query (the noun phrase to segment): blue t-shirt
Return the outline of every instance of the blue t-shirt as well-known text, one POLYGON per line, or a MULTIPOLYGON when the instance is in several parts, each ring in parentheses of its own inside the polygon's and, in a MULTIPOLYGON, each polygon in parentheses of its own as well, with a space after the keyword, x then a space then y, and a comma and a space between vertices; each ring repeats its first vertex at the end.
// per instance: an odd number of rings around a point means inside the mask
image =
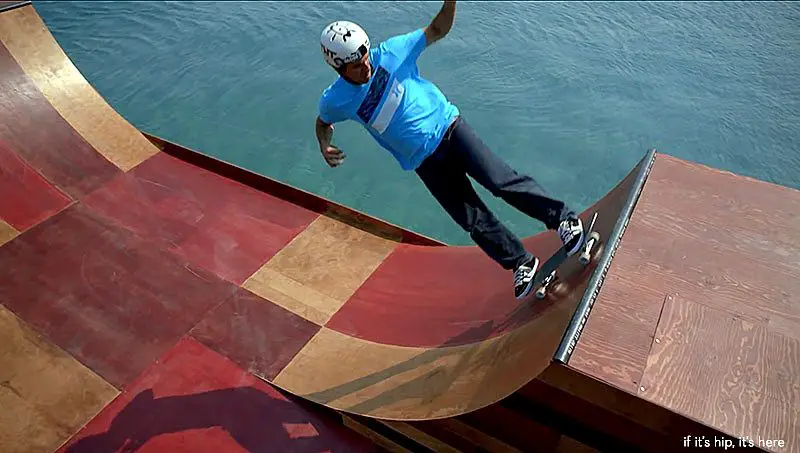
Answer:
POLYGON ((319 117, 328 124, 353 119, 363 125, 379 144, 390 152, 405 170, 413 170, 435 150, 452 121, 459 113, 457 107, 450 103, 437 86, 421 77, 417 65, 417 59, 427 44, 423 28, 412 32, 390 38, 371 50, 369 56, 373 71, 370 81, 363 85, 352 84, 340 77, 323 91, 319 104, 319 117))

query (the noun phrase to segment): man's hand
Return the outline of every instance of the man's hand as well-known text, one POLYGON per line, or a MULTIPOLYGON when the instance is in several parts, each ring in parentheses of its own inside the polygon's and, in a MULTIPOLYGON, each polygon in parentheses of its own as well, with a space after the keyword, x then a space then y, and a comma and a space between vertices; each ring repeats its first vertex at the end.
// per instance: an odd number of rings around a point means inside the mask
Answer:
POLYGON ((346 157, 344 153, 337 147, 333 145, 328 145, 321 148, 321 152, 325 160, 331 168, 336 167, 340 165, 346 157))
POLYGON ((426 38, 427 47, 444 37, 450 30, 454 21, 456 0, 444 0, 444 4, 432 21, 424 30, 426 38))

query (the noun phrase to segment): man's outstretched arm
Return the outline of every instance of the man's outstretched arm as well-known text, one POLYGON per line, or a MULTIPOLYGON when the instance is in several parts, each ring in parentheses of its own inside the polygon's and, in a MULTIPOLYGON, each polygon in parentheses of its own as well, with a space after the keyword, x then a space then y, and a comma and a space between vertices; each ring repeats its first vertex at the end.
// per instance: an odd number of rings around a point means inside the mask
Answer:
POLYGON ((332 124, 325 123, 320 117, 317 116, 315 130, 316 128, 316 135, 323 157, 330 167, 335 167, 340 165, 345 157, 344 153, 337 147, 332 145, 332 138, 334 129, 332 124))
POLYGON ((316 132, 316 136, 321 150, 327 148, 331 143, 333 132, 333 126, 324 122, 320 117, 317 117, 315 126, 316 132))
POLYGON ((425 27, 424 32, 426 37, 427 47, 444 37, 450 30, 454 21, 456 0, 444 0, 444 4, 438 13, 429 25, 425 27))

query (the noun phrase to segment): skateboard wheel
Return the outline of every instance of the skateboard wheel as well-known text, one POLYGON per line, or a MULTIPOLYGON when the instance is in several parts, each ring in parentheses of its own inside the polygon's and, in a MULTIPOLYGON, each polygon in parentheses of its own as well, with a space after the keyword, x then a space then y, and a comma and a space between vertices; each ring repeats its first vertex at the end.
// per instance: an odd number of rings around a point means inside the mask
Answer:
POLYGON ((545 297, 548 286, 555 280, 557 273, 557 269, 551 272, 543 281, 541 287, 537 289, 536 294, 537 299, 542 299, 545 297))
POLYGON ((580 263, 583 265, 588 265, 590 261, 591 257, 591 251, 596 242, 598 242, 600 238, 599 233, 593 231, 590 235, 589 239, 585 245, 582 252, 580 256, 580 263))
POLYGON ((585 265, 589 264, 590 260, 590 247, 585 247, 582 252, 580 256, 580 264, 585 265))

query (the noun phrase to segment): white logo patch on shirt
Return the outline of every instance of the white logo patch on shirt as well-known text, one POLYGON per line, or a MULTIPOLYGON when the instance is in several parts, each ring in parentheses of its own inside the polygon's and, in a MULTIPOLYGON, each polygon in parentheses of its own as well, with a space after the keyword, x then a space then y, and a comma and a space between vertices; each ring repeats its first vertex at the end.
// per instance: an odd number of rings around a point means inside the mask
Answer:
POLYGON ((390 121, 401 103, 404 92, 403 85, 395 79, 384 103, 381 107, 371 126, 379 133, 383 133, 388 126, 390 121))

